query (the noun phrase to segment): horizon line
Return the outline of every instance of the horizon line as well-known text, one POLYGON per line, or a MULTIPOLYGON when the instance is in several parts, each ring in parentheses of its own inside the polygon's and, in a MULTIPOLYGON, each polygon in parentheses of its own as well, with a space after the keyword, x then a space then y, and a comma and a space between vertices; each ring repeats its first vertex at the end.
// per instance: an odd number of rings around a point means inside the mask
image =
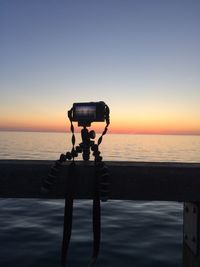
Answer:
MULTIPOLYGON (((200 136, 200 133, 184 132, 180 133, 182 132, 109 132, 108 130, 108 134, 114 134, 131 135, 165 135, 182 136, 200 136)), ((0 132, 23 132, 47 133, 71 133, 68 129, 67 131, 61 130, 42 130, 18 129, 0 129, 0 132)), ((95 131, 100 134, 101 134, 101 131, 95 131)), ((76 133, 80 133, 80 130, 76 132, 76 133)))

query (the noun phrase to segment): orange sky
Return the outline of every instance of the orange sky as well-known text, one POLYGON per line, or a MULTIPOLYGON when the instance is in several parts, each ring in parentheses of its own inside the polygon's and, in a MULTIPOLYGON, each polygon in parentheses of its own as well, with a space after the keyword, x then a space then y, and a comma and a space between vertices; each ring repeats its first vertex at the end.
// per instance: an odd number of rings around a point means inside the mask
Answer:
MULTIPOLYGON (((146 116, 137 116, 130 118, 125 119, 121 116, 111 116, 111 123, 109 127, 109 133, 118 133, 141 134, 193 134, 200 135, 200 125, 195 120, 189 120, 185 121, 184 118, 174 116, 174 118, 164 118, 158 116, 153 118, 146 116)), ((41 131, 60 132, 69 131, 70 125, 68 118, 63 116, 59 117, 57 113, 57 116, 53 114, 50 118, 44 117, 36 117, 38 116, 26 117, 27 116, 17 118, 13 117, 7 118, 1 118, 0 125, 0 130, 8 130, 31 131, 41 131)), ((105 126, 105 123, 92 123, 91 129, 94 129, 98 132, 102 132, 105 126)), ((73 122, 76 127, 76 131, 81 130, 77 127, 77 123, 73 122)))

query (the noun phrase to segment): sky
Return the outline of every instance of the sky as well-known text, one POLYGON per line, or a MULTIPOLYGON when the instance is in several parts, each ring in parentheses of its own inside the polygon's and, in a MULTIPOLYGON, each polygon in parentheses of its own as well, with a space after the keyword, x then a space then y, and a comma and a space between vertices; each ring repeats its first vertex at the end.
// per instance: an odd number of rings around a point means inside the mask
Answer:
MULTIPOLYGON (((75 102, 105 101, 111 109, 111 121, 110 132, 117 133, 150 134, 200 134, 200 1, 194 0, 67 0, 0 0, 0 130, 41 131, 65 131, 69 129, 67 112, 75 102)), ((102 123, 93 123, 97 130, 103 127, 102 123)))

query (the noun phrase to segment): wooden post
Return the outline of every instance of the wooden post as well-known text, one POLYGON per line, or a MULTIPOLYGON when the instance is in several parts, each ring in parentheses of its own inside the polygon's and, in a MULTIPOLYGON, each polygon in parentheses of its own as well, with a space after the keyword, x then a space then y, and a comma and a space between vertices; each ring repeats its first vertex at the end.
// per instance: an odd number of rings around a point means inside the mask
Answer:
POLYGON ((200 202, 186 202, 184 203, 183 224, 183 267, 200 267, 200 202))

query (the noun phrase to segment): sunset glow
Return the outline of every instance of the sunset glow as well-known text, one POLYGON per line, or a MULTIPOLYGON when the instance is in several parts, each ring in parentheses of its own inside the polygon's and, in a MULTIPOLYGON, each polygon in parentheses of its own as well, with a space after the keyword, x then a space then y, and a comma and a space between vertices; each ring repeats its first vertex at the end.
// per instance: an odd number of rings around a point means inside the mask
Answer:
MULTIPOLYGON (((150 117, 144 118, 140 120, 134 118, 119 119, 113 116, 111 120, 111 124, 109 128, 109 133, 117 133, 140 134, 179 134, 200 135, 200 128, 194 119, 190 121, 186 121, 182 118, 178 120, 177 118, 173 118, 165 120, 161 118, 150 117)), ((61 119, 57 117, 52 116, 52 119, 46 118, 16 118, 1 120, 0 130, 23 131, 33 131, 56 132, 66 132, 70 131, 70 123, 67 117, 61 119)), ((105 123, 98 123, 96 122, 92 124, 91 129, 94 129, 98 132, 102 132, 105 126, 105 123)), ((77 132, 79 132, 81 128, 77 127, 77 122, 73 122, 77 132)))

